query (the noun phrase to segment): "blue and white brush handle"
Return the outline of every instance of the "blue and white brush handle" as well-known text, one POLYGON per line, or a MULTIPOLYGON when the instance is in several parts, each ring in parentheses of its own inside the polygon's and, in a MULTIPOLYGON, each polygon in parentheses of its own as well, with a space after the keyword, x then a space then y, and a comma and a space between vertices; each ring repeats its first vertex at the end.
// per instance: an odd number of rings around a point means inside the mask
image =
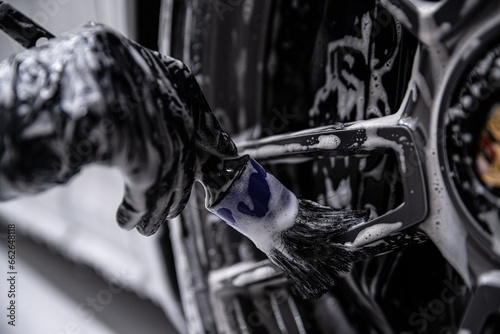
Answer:
POLYGON ((214 204, 206 208, 222 219, 235 229, 249 238, 255 243, 257 247, 267 254, 274 247, 280 242, 279 233, 292 227, 299 210, 299 203, 297 197, 254 159, 249 159, 244 169, 223 196, 214 204))

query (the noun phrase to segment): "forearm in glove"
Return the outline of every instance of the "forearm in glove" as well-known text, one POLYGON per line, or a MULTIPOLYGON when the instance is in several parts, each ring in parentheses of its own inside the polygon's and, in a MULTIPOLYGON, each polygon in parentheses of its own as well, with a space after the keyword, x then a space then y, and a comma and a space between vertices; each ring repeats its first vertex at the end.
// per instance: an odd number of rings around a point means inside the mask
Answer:
POLYGON ((118 167, 123 173, 125 180, 125 195, 117 214, 118 223, 126 229, 136 227, 142 234, 153 234, 164 220, 177 216, 184 207, 195 179, 200 172, 200 165, 215 155, 236 156, 236 148, 230 139, 220 129, 194 77, 186 66, 179 61, 144 48, 104 26, 93 23, 48 42, 42 46, 24 51, 12 57, 0 65, 0 199, 4 200, 28 193, 36 193, 66 182, 86 164, 99 163, 118 167))

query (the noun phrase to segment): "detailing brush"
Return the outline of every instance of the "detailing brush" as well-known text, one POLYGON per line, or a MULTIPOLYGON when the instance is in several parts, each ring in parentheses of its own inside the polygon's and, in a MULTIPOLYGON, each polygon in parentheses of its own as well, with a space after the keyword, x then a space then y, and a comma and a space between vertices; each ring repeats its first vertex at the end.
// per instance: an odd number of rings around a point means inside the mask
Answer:
MULTIPOLYGON (((37 192, 67 181, 87 163, 103 163, 119 167, 125 175, 126 193, 117 217, 121 226, 127 228, 136 227, 142 234, 151 235, 165 221, 178 215, 184 207, 195 179, 202 183, 206 191, 206 208, 249 238, 288 276, 295 291, 304 298, 316 298, 333 287, 339 276, 348 272, 353 262, 361 257, 363 252, 352 245, 339 243, 337 237, 366 221, 368 211, 335 210, 304 199, 299 199, 256 161, 246 155, 238 156, 236 146, 221 129, 192 73, 181 62, 144 48, 102 25, 90 24, 79 30, 51 40, 40 47, 27 50, 0 66, 0 96, 9 96, 9 101, 0 101, 0 199, 8 199, 24 193, 37 192), (78 155, 83 141, 89 143, 86 152, 78 155), (109 122, 108 131, 103 130, 103 119, 109 122), (140 99, 129 101, 135 93, 140 99), (18 94, 21 90, 30 94, 18 94)), ((29 41, 23 41, 24 45, 34 45, 29 41)))
MULTIPOLYGON (((217 198, 212 198, 206 203, 207 209, 220 217, 231 226, 254 242, 256 246, 266 254, 272 262, 283 270, 288 277, 296 294, 306 299, 317 298, 332 288, 340 276, 348 272, 352 264, 364 254, 354 246, 337 243, 335 237, 355 226, 364 222, 368 215, 368 211, 344 210, 335 210, 306 199, 299 199, 258 163, 247 156, 242 156, 236 165, 241 168, 228 190, 217 198)), ((234 160, 222 165, 229 173, 234 173, 234 160)), ((204 176, 201 181, 210 191, 210 181, 204 176)))

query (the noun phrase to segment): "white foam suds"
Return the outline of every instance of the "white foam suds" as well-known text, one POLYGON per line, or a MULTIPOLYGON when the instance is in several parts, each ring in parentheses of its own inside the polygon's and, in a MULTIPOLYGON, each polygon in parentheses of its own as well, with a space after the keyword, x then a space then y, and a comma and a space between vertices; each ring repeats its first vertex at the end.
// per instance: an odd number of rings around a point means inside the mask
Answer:
POLYGON ((318 137, 318 141, 320 141, 316 144, 308 146, 311 148, 315 148, 329 150, 335 149, 339 146, 341 142, 339 137, 335 135, 322 135, 318 137))
POLYGON ((306 152, 317 149, 320 150, 334 150, 340 145, 341 141, 339 137, 335 135, 319 135, 316 140, 312 139, 310 141, 318 141, 314 144, 304 145, 297 143, 280 145, 276 144, 264 144, 257 148, 245 149, 244 153, 249 155, 256 159, 274 158, 285 155, 306 152))
POLYGON ((408 29, 412 30, 413 26, 410 21, 408 17, 404 11, 396 5, 391 2, 392 1, 386 0, 380 0, 381 4, 388 10, 389 10, 394 17, 399 21, 405 25, 408 29))
POLYGON ((399 144, 391 140, 378 136, 376 128, 369 128, 366 130, 367 134, 367 139, 364 146, 370 148, 385 147, 393 149, 399 157, 399 166, 402 174, 405 174, 407 170, 406 161, 406 157, 405 159, 403 144, 399 144))
POLYGON ((383 223, 374 225, 366 228, 360 231, 353 242, 352 241, 352 246, 359 247, 378 240, 384 237, 389 235, 393 232, 401 228, 403 223, 397 222, 395 223, 383 223))
POLYGON ((327 49, 328 59, 325 68, 325 83, 316 92, 313 106, 308 112, 313 126, 314 121, 313 119, 321 114, 320 107, 330 96, 333 92, 337 92, 338 99, 336 109, 338 121, 345 121, 349 119, 349 115, 354 108, 357 119, 361 119, 364 114, 364 103, 360 102, 359 98, 365 95, 366 88, 363 80, 343 70, 339 73, 339 58, 351 65, 353 56, 341 51, 347 48, 357 50, 363 57, 365 64, 369 64, 369 54, 370 36, 372 25, 372 21, 368 12, 362 18, 361 22, 362 36, 359 38, 352 36, 345 36, 343 39, 334 41, 329 43, 327 49), (338 78, 343 77, 349 84, 349 88, 343 81, 338 78))

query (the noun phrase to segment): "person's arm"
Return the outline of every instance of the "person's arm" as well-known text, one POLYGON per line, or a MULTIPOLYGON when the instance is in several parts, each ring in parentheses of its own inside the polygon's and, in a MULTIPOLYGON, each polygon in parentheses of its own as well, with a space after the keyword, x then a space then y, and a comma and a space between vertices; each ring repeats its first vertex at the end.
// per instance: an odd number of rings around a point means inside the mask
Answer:
POLYGON ((195 79, 186 66, 177 60, 146 49, 102 25, 88 24, 80 29, 51 40, 42 46, 26 50, 0 64, 0 201, 31 193, 36 193, 66 182, 86 164, 101 163, 117 167, 124 173, 126 187, 124 198, 117 214, 117 221, 125 228, 137 227, 140 232, 148 235, 154 233, 162 222, 179 214, 188 199, 199 165, 216 151, 230 157, 237 155, 235 146, 220 129, 195 79))

